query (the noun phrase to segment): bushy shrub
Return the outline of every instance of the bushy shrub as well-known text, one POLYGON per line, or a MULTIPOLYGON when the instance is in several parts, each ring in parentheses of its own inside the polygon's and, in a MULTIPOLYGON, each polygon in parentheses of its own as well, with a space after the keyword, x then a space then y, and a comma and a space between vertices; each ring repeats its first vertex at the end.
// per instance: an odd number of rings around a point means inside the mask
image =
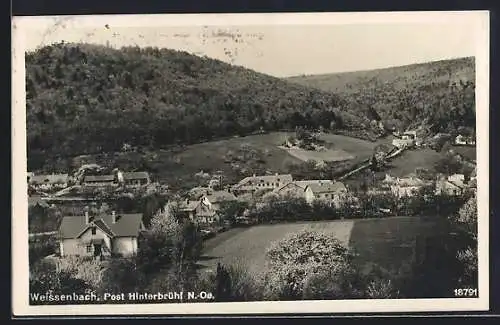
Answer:
POLYGON ((328 269, 335 273, 341 273, 351 265, 352 254, 334 237, 325 233, 308 231, 304 231, 295 233, 289 235, 283 239, 272 244, 266 253, 268 271, 265 276, 266 285, 265 290, 265 297, 272 300, 300 299, 303 297, 305 284, 308 279, 315 274, 321 273, 328 269))

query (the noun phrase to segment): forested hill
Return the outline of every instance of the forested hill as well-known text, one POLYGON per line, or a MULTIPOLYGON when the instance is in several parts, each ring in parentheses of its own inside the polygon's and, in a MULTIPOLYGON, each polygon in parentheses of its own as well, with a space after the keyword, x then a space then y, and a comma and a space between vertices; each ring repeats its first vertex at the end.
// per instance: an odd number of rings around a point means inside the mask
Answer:
POLYGON ((335 93, 345 98, 348 103, 346 109, 360 114, 360 110, 369 114, 375 119, 379 118, 392 124, 401 124, 405 127, 421 124, 431 125, 434 132, 453 132, 462 126, 471 129, 475 127, 475 59, 471 57, 457 59, 445 60, 376 70, 320 75, 289 77, 288 81, 335 93))
POLYGON ((112 151, 122 148, 123 144, 156 147, 177 143, 187 144, 224 136, 241 135, 260 130, 271 130, 294 127, 298 125, 323 126, 329 128, 357 128, 362 119, 345 112, 343 102, 334 94, 299 85, 216 60, 167 49, 130 47, 115 49, 98 45, 61 43, 44 47, 26 55, 27 118, 29 159, 34 160, 56 155, 65 156, 102 151, 112 151))

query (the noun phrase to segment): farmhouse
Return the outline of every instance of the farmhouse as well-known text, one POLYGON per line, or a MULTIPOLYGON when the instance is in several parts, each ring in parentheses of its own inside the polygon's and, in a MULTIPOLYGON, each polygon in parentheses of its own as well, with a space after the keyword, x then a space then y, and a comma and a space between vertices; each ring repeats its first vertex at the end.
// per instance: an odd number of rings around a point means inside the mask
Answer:
POLYGON ((456 174, 446 177, 442 176, 438 176, 438 179, 436 183, 436 194, 458 195, 462 195, 466 190, 468 186, 467 180, 463 174, 456 174))
POLYGON ((212 210, 213 208, 216 212, 220 210, 220 205, 225 202, 232 202, 237 200, 236 196, 228 191, 215 191, 208 195, 205 195, 204 197, 212 206, 212 210))
POLYGON ((33 189, 38 190, 44 190, 61 189, 66 187, 69 179, 68 174, 51 174, 49 175, 34 175, 28 176, 28 183, 33 189))
POLYGON ((115 185, 115 177, 112 175, 90 175, 84 177, 84 181, 83 182, 85 186, 94 187, 112 186, 115 185))
POLYGON ((107 175, 93 175, 85 176, 83 183, 86 186, 93 187, 116 186, 121 183, 126 185, 130 187, 139 187, 150 183, 150 178, 148 172, 125 172, 117 171, 116 176, 111 174, 107 175))
POLYGON ((121 215, 113 212, 111 215, 91 216, 86 212, 84 216, 65 216, 62 220, 59 230, 60 240, 60 250, 61 256, 66 256, 70 255, 102 257, 114 255, 127 256, 136 255, 138 244, 137 240, 140 232, 145 229, 142 220, 142 214, 125 214, 121 215))
POLYGON ((391 175, 386 175, 384 182, 390 187, 392 194, 400 198, 402 197, 413 196, 417 194, 425 185, 429 185, 430 183, 423 180, 419 178, 414 174, 410 174, 403 178, 396 177, 396 178, 389 176, 391 175))
POLYGON ((307 185, 305 189, 305 198, 308 203, 311 204, 316 200, 327 202, 332 202, 335 206, 339 207, 341 203, 345 202, 348 197, 347 189, 343 183, 339 182, 330 182, 326 183, 315 183, 307 185))
POLYGON ((476 145, 476 142, 474 138, 473 137, 469 137, 462 135, 458 135, 455 139, 455 144, 458 145, 467 145, 472 146, 476 145))
POLYGON ((258 190, 265 189, 274 190, 293 181, 292 175, 288 174, 274 174, 276 175, 257 176, 247 177, 242 180, 231 189, 236 195, 248 193, 253 193, 258 190))
POLYGON ((146 185, 150 183, 150 180, 149 173, 145 172, 125 172, 127 173, 123 173, 123 177, 125 185, 133 187, 138 187, 146 185))
POLYGON ((183 217, 188 218, 192 221, 199 223, 212 223, 216 221, 216 211, 212 205, 205 195, 201 199, 197 200, 186 200, 180 204, 179 208, 179 212, 183 217))
POLYGON ((329 180, 303 180, 301 181, 293 181, 286 184, 274 190, 272 193, 282 197, 289 197, 306 198, 306 189, 308 185, 333 184, 333 181, 329 180))

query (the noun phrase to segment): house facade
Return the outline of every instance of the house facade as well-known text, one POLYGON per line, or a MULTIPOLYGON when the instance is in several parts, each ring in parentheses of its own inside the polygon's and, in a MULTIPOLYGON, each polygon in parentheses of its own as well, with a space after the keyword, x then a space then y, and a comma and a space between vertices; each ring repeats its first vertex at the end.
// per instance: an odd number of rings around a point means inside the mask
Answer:
POLYGON ((276 175, 271 175, 246 177, 237 184, 232 187, 232 192, 237 195, 256 192, 258 190, 274 190, 293 181, 292 175, 288 174, 274 174, 276 175))
POLYGON ((425 181, 417 177, 416 175, 411 174, 403 178, 395 177, 391 177, 390 175, 386 175, 386 177, 384 180, 385 185, 389 187, 392 194, 399 198, 413 196, 418 194, 421 189, 425 186, 430 184, 430 182, 425 181))
POLYGON ((116 214, 97 216, 91 216, 87 213, 82 216, 65 216, 62 220, 59 230, 60 242, 60 252, 61 256, 91 256, 100 258, 107 257, 114 255, 125 256, 132 256, 137 253, 138 245, 138 237, 141 231, 145 230, 142 220, 142 214, 116 214))
POLYGON ((147 185, 151 182, 150 179, 149 173, 145 172, 127 172, 123 173, 123 180, 125 184, 126 185, 132 187, 139 187, 147 185))
POLYGON ((190 220, 197 223, 206 224, 212 223, 217 221, 216 211, 209 200, 204 196, 197 200, 187 200, 181 203, 179 207, 179 213, 190 220))
POLYGON ((476 145, 476 142, 474 138, 473 137, 469 137, 462 135, 457 135, 455 139, 455 144, 458 145, 467 145, 472 146, 476 145))
POLYGON ((311 204, 315 201, 319 201, 332 204, 337 207, 340 207, 348 198, 348 193, 347 189, 343 183, 339 182, 332 182, 330 183, 320 183, 307 185, 305 191, 305 198, 307 203, 311 204))
POLYGON ((115 178, 113 175, 90 175, 84 177, 84 181, 83 182, 85 186, 94 187, 99 187, 112 186, 116 185, 115 178))
POLYGON ((468 185, 464 174, 455 174, 447 177, 439 176, 436 185, 436 195, 444 194, 454 196, 461 195, 468 189, 468 185))
POLYGON ((116 175, 89 175, 84 177, 83 183, 85 186, 94 187, 119 186, 117 185, 123 184, 130 187, 139 187, 150 184, 150 178, 149 173, 145 172, 125 172, 117 171, 116 175))

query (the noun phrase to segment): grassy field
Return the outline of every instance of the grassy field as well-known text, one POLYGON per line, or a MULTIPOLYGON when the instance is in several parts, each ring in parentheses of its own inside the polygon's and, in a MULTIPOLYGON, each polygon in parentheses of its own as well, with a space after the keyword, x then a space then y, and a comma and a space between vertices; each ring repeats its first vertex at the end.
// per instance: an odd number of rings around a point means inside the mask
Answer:
POLYGON ((476 160, 477 158, 476 147, 466 146, 454 146, 452 149, 457 153, 466 158, 470 160, 476 160))
POLYGON ((430 170, 434 170, 434 164, 442 158, 442 154, 433 150, 429 149, 422 149, 420 150, 408 150, 399 156, 395 157, 390 163, 391 167, 387 172, 394 176, 401 177, 414 172, 417 167, 425 168, 430 170))
POLYGON ((376 263, 390 269, 397 269, 406 259, 411 258, 417 236, 425 236, 437 231, 434 223, 415 217, 392 217, 394 218, 376 219, 350 220, 319 222, 310 222, 270 225, 259 225, 230 234, 222 240, 214 238, 206 242, 206 247, 201 264, 212 271, 218 262, 229 264, 238 264, 246 267, 252 272, 262 271, 266 266, 265 254, 266 250, 273 241, 279 240, 289 233, 300 231, 304 229, 310 229, 330 233, 337 237, 342 243, 352 248, 358 253, 357 262, 360 266, 369 263, 376 263))
MULTIPOLYGON (((188 188, 199 185, 194 175, 201 171, 209 173, 219 170, 224 173, 224 183, 235 183, 242 178, 241 172, 247 169, 247 174, 254 173, 260 174, 268 171, 272 173, 287 172, 287 165, 301 163, 302 160, 289 154, 286 150, 279 148, 292 133, 284 132, 273 132, 273 133, 254 135, 243 137, 236 137, 186 146, 175 150, 170 149, 152 151, 144 153, 132 152, 117 153, 102 159, 94 161, 100 164, 115 166, 125 170, 144 169, 149 170, 161 182, 168 183, 173 189, 180 186, 188 188)), ((371 153, 376 144, 371 142, 339 135, 326 134, 322 136, 327 143, 328 148, 345 156, 368 157, 371 153)))

